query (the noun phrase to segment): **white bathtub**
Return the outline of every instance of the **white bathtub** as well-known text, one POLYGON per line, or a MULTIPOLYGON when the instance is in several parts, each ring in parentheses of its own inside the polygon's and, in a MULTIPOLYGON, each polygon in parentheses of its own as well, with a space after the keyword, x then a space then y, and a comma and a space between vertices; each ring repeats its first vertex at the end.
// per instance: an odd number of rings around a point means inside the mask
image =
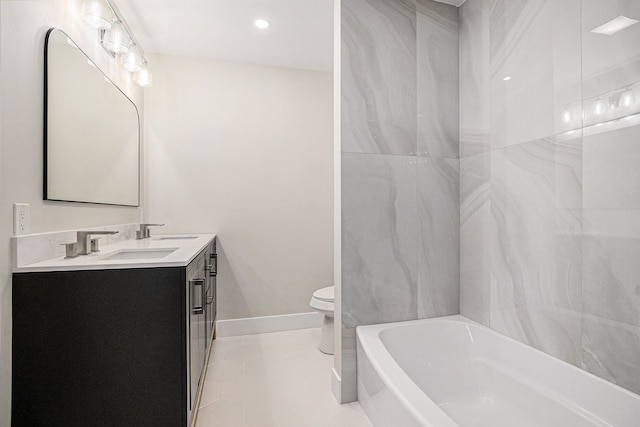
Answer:
POLYGON ((640 396, 460 316, 450 316, 442 318, 357 327, 357 343, 358 400, 375 426, 412 427, 416 426, 451 427, 457 426, 510 427, 552 427, 595 426, 640 427, 640 396))

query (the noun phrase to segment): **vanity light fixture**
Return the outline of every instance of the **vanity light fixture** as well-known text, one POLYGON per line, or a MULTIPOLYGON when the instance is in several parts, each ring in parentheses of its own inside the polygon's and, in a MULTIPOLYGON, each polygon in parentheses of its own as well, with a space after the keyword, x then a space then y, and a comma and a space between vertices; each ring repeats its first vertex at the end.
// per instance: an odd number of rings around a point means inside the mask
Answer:
POLYGON ((113 17, 113 15, 109 7, 101 0, 84 0, 82 6, 81 12, 83 21, 98 30, 105 30, 111 28, 113 17))
MULTIPOLYGON (((142 49, 128 26, 121 18, 121 14, 116 7, 110 0, 84 0, 82 4, 82 15, 85 22, 98 30, 99 40, 105 50, 114 58, 119 54, 119 61, 123 68, 133 74, 133 81, 144 88, 152 85, 153 79, 142 49)), ((91 61, 90 65, 95 66, 91 61)))
POLYGON ((268 28, 271 26, 271 22, 263 18, 259 18, 254 21, 254 25, 259 29, 263 30, 268 28))
POLYGON ((640 81, 625 85, 588 98, 576 101, 564 106, 562 110, 558 111, 558 120, 567 131, 571 127, 580 126, 585 128, 589 128, 605 124, 609 126, 613 123, 618 123, 632 116, 635 124, 640 117, 640 81))
POLYGON ((612 35, 633 25, 639 22, 638 20, 629 18, 621 15, 590 31, 593 33, 608 35, 612 35))

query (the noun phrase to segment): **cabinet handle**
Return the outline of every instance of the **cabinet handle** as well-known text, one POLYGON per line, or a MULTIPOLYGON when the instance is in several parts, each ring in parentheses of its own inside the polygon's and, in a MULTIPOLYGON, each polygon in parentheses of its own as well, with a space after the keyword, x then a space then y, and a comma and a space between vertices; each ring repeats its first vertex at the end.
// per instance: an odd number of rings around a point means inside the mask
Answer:
POLYGON ((209 271, 210 276, 215 276, 217 273, 217 254, 213 253, 211 254, 210 255, 210 260, 211 264, 207 266, 209 271))
POLYGON ((199 278, 190 281, 191 287, 191 298, 192 314, 202 314, 204 311, 203 307, 204 297, 204 292, 205 278, 199 278), (199 292, 196 292, 196 287, 200 286, 199 292))

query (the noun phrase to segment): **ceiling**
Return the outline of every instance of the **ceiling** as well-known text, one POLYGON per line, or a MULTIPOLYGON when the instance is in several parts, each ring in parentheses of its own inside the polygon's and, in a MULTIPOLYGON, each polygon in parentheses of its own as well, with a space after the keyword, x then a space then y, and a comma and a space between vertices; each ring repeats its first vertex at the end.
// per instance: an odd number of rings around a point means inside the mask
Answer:
POLYGON ((333 71, 333 0, 115 0, 116 5, 146 53, 158 53, 208 59, 214 59, 329 72, 333 71), (258 17, 268 19, 272 24, 268 30, 258 30, 253 23, 258 17))
MULTIPOLYGON (((117 6, 126 22, 146 52, 276 66, 327 72, 333 72, 333 0, 112 0, 117 6), (253 23, 258 17, 268 19, 272 24, 268 30, 258 30, 253 23)), ((436 0, 459 7, 466 0, 436 0)))

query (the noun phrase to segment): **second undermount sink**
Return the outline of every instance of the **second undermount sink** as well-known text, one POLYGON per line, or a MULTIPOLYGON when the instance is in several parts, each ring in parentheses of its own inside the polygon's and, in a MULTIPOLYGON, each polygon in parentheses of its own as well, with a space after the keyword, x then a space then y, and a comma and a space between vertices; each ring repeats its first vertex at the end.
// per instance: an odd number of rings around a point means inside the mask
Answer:
POLYGON ((143 248, 139 249, 124 249, 105 256, 101 260, 136 260, 155 259, 162 258, 176 251, 179 248, 143 248))

